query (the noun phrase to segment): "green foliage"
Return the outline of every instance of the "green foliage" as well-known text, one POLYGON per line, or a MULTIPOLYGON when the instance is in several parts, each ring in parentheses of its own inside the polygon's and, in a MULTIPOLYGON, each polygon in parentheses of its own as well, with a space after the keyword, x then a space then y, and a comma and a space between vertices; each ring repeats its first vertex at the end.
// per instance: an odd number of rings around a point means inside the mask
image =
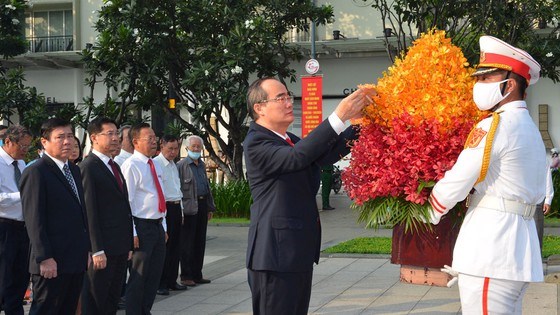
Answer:
POLYGON ((558 236, 547 235, 543 237, 543 245, 542 256, 543 258, 547 258, 553 255, 559 255, 560 253, 560 237, 558 236))
POLYGON ((0 0, 0 58, 6 59, 23 53, 27 50, 27 42, 24 36, 24 13, 27 5, 27 1, 21 0, 0 0))
MULTIPOLYGON (((431 230, 433 226, 432 224, 426 224, 423 222, 430 222, 430 213, 432 210, 430 204, 426 203, 422 205, 410 202, 398 197, 379 197, 369 200, 360 205, 353 203, 350 207, 358 212, 358 222, 364 222, 367 228, 373 228, 375 229, 386 226, 393 227, 397 225, 404 225, 406 231, 418 232, 426 229, 431 230)), ((459 203, 447 214, 453 220, 454 224, 460 224, 466 211, 463 203, 459 203)), ((433 182, 422 183, 428 187, 433 186, 433 182)))
POLYGON ((546 216, 549 217, 553 217, 560 218, 560 171, 557 169, 552 171, 552 180, 555 194, 551 203, 551 212, 546 216))
POLYGON ((244 180, 235 180, 233 181, 229 181, 224 184, 211 183, 211 188, 217 210, 214 214, 218 217, 243 218, 250 218, 250 207, 252 203, 252 199, 248 182, 244 180))
POLYGON ((560 1, 532 0, 528 1, 516 0, 481 1, 475 0, 448 1, 444 0, 376 0, 372 7, 380 11, 384 25, 392 28, 396 36, 390 40, 386 36, 386 43, 389 48, 391 58, 395 57, 394 51, 399 52, 406 51, 412 40, 422 33, 433 28, 441 29, 447 31, 454 44, 462 48, 463 52, 471 64, 477 64, 479 56, 478 38, 482 35, 491 35, 499 38, 513 45, 527 50, 542 66, 542 76, 551 78, 555 82, 560 81, 560 40, 558 39, 560 11, 560 1))
POLYGON ((392 239, 388 237, 363 237, 359 238, 356 238, 336 245, 326 249, 322 252, 327 253, 344 253, 367 254, 391 254, 392 246, 392 239))
POLYGON ((223 166, 229 178, 243 178, 242 155, 242 142, 246 133, 247 110, 245 100, 250 74, 261 76, 278 76, 281 80, 288 78, 295 81, 295 71, 289 68, 290 61, 302 59, 301 53, 297 48, 288 46, 284 34, 290 29, 308 30, 311 19, 322 25, 332 18, 331 6, 314 7, 311 1, 217 0, 188 1, 184 0, 152 1, 115 0, 105 2, 98 14, 99 19, 94 26, 99 35, 92 48, 83 51, 88 78, 86 83, 93 89, 97 82, 102 82, 107 89, 108 98, 103 103, 109 103, 109 95, 117 95, 115 102, 120 108, 116 115, 119 120, 130 108, 149 109, 155 107, 165 108, 167 116, 171 117, 182 126, 181 134, 199 134, 204 140, 205 146, 212 157, 217 158, 216 150, 221 149, 227 157, 229 167, 223 166), (177 100, 177 111, 167 108, 167 96, 175 96, 177 100), (179 109, 189 113, 189 120, 179 114, 179 109), (211 146, 210 136, 216 139, 218 148, 211 146))

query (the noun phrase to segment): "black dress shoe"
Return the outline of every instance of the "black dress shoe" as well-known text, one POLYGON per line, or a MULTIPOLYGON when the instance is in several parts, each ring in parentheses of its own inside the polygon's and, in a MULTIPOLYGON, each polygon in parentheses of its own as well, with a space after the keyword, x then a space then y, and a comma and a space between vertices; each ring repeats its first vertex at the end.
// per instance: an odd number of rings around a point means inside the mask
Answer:
POLYGON ((330 206, 326 206, 326 207, 321 208, 324 210, 334 210, 335 208, 330 206))
POLYGON ((166 296, 170 294, 168 289, 158 289, 156 293, 159 295, 161 295, 166 296))
POLYGON ((175 283, 175 284, 167 288, 170 290, 173 291, 178 291, 187 290, 187 286, 181 284, 175 283))
POLYGON ((197 284, 206 284, 211 282, 211 280, 202 278, 202 279, 195 280, 193 281, 197 284))

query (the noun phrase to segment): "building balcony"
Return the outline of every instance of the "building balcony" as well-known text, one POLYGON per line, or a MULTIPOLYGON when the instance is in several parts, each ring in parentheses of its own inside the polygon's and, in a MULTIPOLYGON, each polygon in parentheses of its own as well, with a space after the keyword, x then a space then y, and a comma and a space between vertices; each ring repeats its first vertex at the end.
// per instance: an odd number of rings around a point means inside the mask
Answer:
POLYGON ((52 52, 67 51, 73 51, 73 39, 72 35, 68 35, 64 36, 56 36, 34 37, 27 37, 29 44, 29 52, 34 53, 52 52))

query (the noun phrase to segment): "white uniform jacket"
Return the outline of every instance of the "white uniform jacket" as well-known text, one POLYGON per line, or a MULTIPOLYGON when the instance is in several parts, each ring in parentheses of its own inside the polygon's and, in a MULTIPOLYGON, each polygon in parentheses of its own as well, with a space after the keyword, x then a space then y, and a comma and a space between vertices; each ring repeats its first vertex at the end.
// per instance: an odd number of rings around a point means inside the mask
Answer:
MULTIPOLYGON (((528 204, 538 204, 544 200, 547 171, 546 151, 540 134, 529 114, 525 101, 515 101, 504 105, 499 109, 500 119, 493 142, 487 174, 483 181, 475 185, 481 171, 486 140, 493 118, 488 117, 477 124, 478 139, 467 142, 471 145, 461 152, 456 163, 434 187, 430 197, 433 210, 432 219, 434 223, 458 203, 466 198, 474 185, 477 194, 487 195, 528 204)), ((454 250, 452 268, 460 273, 483 277, 529 282, 543 281, 543 273, 540 249, 535 223, 532 217, 526 219, 521 215, 478 206, 469 208, 461 228, 454 250)))

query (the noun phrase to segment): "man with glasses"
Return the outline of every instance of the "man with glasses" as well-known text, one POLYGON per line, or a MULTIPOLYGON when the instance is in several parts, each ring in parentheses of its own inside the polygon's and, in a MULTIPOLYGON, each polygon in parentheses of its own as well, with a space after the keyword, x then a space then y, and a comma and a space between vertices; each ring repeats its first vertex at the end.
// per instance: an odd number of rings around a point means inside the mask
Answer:
POLYGON ((315 197, 319 187, 321 166, 332 164, 349 152, 348 141, 357 138, 357 129, 353 127, 345 128, 344 121, 360 117, 363 107, 372 101, 366 93, 375 93, 359 89, 341 101, 333 114, 302 140, 286 131, 294 119, 293 108, 293 97, 281 82, 273 78, 261 78, 250 84, 247 97, 248 112, 253 119, 244 142, 244 150, 249 184, 254 202, 251 207, 251 224, 249 230, 247 257, 248 281, 251 288, 254 314, 307 314, 311 292, 313 263, 318 263, 321 243, 321 230, 319 214, 315 197))
POLYGON ((166 205, 163 190, 162 172, 158 164, 153 162, 151 158, 156 152, 157 146, 157 137, 148 123, 141 123, 131 127, 130 136, 134 151, 133 155, 122 164, 122 171, 126 182, 133 219, 134 228, 132 266, 126 290, 126 314, 149 314, 155 299, 164 265, 166 250, 165 244, 167 239, 166 229, 166 205))
POLYGON ((84 282, 84 287, 82 293, 82 314, 116 314, 122 286, 126 275, 127 262, 132 256, 133 243, 131 211, 125 182, 119 166, 111 157, 119 146, 119 137, 115 122, 110 118, 99 117, 90 122, 88 130, 92 147, 92 151, 79 166, 81 170, 84 190, 84 202, 86 206, 92 250, 92 262, 88 268, 84 282))
POLYGON ((28 285, 30 276, 28 270, 29 239, 25 227, 19 189, 20 178, 25 166, 24 158, 30 146, 32 137, 28 130, 21 126, 13 125, 8 128, 3 136, 4 144, 0 149, 0 310, 4 310, 5 314, 23 314, 22 302, 28 285))
POLYGON ((22 175, 20 186, 24 220, 30 240, 29 270, 31 274, 33 286, 33 300, 30 311, 30 315, 41 314, 75 314, 90 250, 90 244, 80 170, 75 164, 67 162, 75 140, 71 124, 59 118, 52 118, 43 123, 41 130, 41 142, 46 152, 40 160, 27 167, 22 175))

